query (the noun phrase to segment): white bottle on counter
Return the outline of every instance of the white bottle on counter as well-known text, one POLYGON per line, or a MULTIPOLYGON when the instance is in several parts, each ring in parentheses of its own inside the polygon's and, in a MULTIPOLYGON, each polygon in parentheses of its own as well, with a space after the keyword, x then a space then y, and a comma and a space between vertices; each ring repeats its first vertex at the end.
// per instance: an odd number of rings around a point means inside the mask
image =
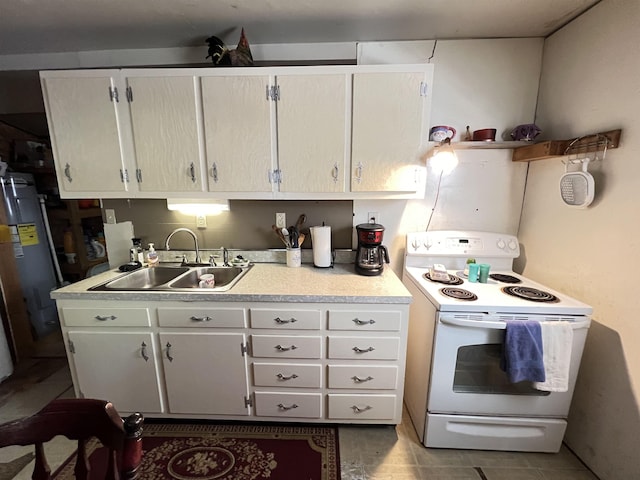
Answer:
POLYGON ((154 247, 154 243, 149 243, 149 249, 147 253, 147 262, 149 266, 149 267, 153 267, 159 262, 159 258, 157 252, 156 252, 154 247))

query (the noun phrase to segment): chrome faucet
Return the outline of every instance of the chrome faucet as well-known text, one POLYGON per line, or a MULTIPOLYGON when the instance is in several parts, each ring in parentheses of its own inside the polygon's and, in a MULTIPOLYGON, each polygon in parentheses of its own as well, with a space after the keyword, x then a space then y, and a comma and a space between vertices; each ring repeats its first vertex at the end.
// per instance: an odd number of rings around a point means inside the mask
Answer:
POLYGON ((223 266, 227 267, 231 266, 228 261, 228 251, 225 247, 221 247, 221 249, 223 256, 223 266))
MULTIPOLYGON (((193 231, 187 228, 178 228, 171 232, 168 236, 165 243, 165 248, 168 252, 170 249, 169 242, 173 235, 179 232, 185 232, 190 234, 194 240, 196 257, 195 259, 195 263, 202 263, 199 250, 197 237, 193 231)), ((184 260, 183 258, 183 263, 185 263, 184 260)))

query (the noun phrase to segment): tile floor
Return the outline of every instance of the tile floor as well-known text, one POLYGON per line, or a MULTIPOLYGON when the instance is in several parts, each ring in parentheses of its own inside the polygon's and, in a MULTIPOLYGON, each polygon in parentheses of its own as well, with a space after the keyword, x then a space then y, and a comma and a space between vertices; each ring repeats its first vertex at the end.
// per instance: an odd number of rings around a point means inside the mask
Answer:
MULTIPOLYGON (((526 480, 535 479, 572 480, 598 480, 565 446, 558 454, 529 453, 436 449, 427 449, 420 444, 410 420, 405 411, 402 422, 398 427, 388 426, 346 426, 339 429, 342 480, 526 480)), ((73 397, 70 374, 62 353, 49 345, 40 356, 25 360, 17 367, 14 375, 0 385, 0 423, 32 414, 52 399, 73 397)), ((9 447, 0 449, 0 480, 30 480, 33 467, 31 447, 9 447)), ((46 454, 52 471, 74 451, 76 444, 60 436, 46 446, 46 454)))

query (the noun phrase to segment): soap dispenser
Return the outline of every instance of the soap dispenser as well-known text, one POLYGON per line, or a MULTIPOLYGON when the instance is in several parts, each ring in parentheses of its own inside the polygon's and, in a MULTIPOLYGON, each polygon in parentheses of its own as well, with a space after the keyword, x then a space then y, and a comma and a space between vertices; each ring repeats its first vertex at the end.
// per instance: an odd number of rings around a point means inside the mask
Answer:
POLYGON ((147 262, 149 266, 150 267, 154 267, 159 262, 159 258, 157 253, 154 247, 154 243, 149 243, 149 246, 147 254, 147 262))

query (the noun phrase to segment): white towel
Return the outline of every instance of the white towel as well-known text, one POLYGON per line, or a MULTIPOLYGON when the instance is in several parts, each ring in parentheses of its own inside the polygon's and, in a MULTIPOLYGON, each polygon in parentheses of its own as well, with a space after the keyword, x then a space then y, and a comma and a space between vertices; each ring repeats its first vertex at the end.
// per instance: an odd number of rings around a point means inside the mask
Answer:
POLYGON ((543 360, 546 380, 543 382, 534 382, 533 387, 539 390, 554 392, 567 392, 569 384, 569 375, 571 363, 571 354, 573 339, 573 330, 570 322, 560 321, 540 322, 543 350, 543 360))

